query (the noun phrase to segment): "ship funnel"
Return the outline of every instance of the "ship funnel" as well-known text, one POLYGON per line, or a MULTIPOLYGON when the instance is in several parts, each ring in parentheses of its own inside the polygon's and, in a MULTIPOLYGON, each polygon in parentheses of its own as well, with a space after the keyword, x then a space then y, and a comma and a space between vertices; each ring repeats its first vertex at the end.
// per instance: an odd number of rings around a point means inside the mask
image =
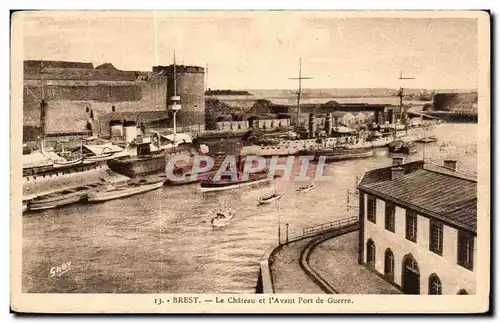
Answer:
POLYGON ((123 126, 123 122, 120 120, 111 120, 109 123, 109 130, 111 137, 123 137, 124 131, 123 126))
POLYGON ((310 113, 309 116, 309 134, 310 138, 314 138, 316 134, 316 124, 315 117, 313 113, 310 113))
POLYGON ((137 126, 135 121, 125 121, 124 124, 123 129, 124 127, 124 134, 126 143, 129 143, 135 140, 137 136, 137 126))
POLYGON ((325 130, 328 136, 331 136, 332 132, 333 124, 332 125, 333 119, 333 115, 332 113, 328 113, 326 117, 325 124, 325 130))

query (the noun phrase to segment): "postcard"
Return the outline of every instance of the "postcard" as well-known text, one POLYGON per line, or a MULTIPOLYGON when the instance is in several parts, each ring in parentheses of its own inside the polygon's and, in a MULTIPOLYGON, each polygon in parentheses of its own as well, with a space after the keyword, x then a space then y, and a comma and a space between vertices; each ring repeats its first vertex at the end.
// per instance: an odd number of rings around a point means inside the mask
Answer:
POLYGON ((484 11, 17 11, 11 16, 11 310, 20 313, 484 313, 490 309, 490 15, 484 11))

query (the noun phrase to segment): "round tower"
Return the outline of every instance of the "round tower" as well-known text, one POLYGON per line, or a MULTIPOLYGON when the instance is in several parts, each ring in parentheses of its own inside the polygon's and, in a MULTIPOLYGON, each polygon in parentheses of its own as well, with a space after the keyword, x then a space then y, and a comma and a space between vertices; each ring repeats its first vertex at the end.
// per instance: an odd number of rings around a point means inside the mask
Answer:
POLYGON ((189 130, 204 130, 205 126, 205 86, 204 82, 205 74, 204 68, 195 66, 175 65, 175 79, 174 76, 174 65, 171 65, 166 68, 167 80, 167 92, 169 111, 173 108, 178 111, 176 116, 177 126, 182 128, 182 131, 189 130), (182 105, 182 110, 176 108, 182 105))

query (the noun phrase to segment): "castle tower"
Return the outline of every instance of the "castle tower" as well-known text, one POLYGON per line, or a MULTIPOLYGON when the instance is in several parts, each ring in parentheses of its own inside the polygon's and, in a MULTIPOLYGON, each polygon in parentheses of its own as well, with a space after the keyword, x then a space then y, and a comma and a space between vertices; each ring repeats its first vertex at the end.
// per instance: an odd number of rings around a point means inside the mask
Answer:
POLYGON ((158 73, 162 71, 167 77, 167 91, 168 105, 182 105, 182 109, 178 110, 176 117, 177 125, 182 131, 191 130, 195 131, 204 130, 205 126, 205 86, 204 82, 205 76, 205 72, 204 68, 195 66, 175 65, 175 74, 174 71, 174 65, 168 66, 157 66, 153 67, 153 71, 158 73))

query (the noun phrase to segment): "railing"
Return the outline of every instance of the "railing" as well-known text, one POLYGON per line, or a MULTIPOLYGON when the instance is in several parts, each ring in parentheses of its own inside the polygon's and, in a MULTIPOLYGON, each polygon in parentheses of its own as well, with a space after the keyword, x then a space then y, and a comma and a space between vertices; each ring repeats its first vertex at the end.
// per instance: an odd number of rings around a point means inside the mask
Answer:
POLYGON ((354 217, 345 218, 326 223, 309 227, 304 228, 303 231, 303 236, 307 236, 339 228, 348 225, 353 224, 358 222, 358 217, 356 216, 352 216, 354 217))

